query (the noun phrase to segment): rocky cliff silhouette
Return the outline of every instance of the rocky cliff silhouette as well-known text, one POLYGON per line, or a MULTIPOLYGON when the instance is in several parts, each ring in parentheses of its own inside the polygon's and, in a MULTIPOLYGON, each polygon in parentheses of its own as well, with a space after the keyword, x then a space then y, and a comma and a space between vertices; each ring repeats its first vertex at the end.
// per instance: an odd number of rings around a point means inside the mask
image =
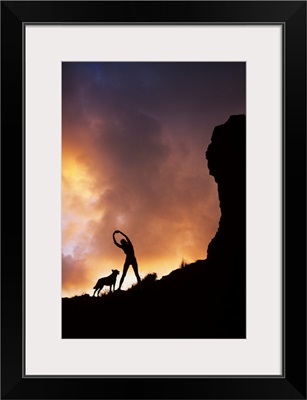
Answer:
POLYGON ((240 274, 242 267, 245 269, 245 262, 233 264, 232 260, 245 259, 245 246, 246 200, 245 198, 246 188, 246 120, 245 115, 237 115, 230 117, 226 123, 215 128, 209 145, 206 152, 209 172, 214 178, 217 184, 219 198, 221 211, 221 216, 217 233, 208 246, 207 255, 208 260, 216 262, 223 261, 222 266, 225 268, 229 266, 233 269, 240 268, 240 274))
MULTIPOLYGON (((209 244, 207 252, 207 261, 214 266, 226 277, 235 283, 239 289, 237 295, 239 298, 237 303, 245 304, 246 263, 246 119, 245 115, 236 115, 230 117, 226 123, 215 128, 212 135, 211 142, 208 147, 206 153, 208 164, 209 173, 213 176, 217 184, 221 213, 218 230, 215 236, 209 244)), ((245 313, 245 309, 241 311, 245 313)))
POLYGON ((246 301, 245 297, 246 255, 246 234, 245 230, 246 214, 246 153, 245 146, 246 140, 245 115, 231 116, 225 124, 218 126, 214 129, 211 142, 206 151, 209 172, 214 178, 217 184, 221 213, 218 231, 208 246, 207 259, 198 261, 173 271, 158 281, 153 274, 128 291, 111 293, 96 299, 87 295, 62 299, 62 338, 244 338, 246 334, 246 301))

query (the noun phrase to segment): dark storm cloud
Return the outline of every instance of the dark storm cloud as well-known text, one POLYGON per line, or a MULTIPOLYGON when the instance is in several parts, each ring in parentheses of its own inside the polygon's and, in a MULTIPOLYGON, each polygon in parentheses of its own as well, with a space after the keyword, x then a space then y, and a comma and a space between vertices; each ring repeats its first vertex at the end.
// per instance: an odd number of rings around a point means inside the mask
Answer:
POLYGON ((78 99, 79 105, 90 109, 94 108, 95 112, 108 112, 118 106, 125 106, 143 110, 147 108, 152 112, 158 112, 163 115, 168 115, 179 110, 184 110, 185 118, 196 115, 213 113, 218 115, 225 107, 244 107, 245 97, 245 63, 196 63, 77 63, 63 63, 63 72, 64 92, 71 94, 74 100, 78 99), (215 102, 219 103, 217 108, 215 102))

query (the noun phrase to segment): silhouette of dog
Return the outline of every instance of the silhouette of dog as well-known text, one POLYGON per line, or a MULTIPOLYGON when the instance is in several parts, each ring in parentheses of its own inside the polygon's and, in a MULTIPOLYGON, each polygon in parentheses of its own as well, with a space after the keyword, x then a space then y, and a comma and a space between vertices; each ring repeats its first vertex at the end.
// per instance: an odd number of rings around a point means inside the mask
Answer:
POLYGON ((115 285, 117 276, 119 273, 119 271, 117 270, 113 270, 112 268, 112 272, 109 276, 105 277, 99 279, 93 289, 95 289, 93 296, 95 296, 96 291, 97 293, 97 297, 98 297, 101 290, 104 286, 109 286, 110 288, 110 293, 112 290, 112 285, 113 287, 113 292, 115 289, 115 285), (98 293, 97 291, 98 289, 98 293))

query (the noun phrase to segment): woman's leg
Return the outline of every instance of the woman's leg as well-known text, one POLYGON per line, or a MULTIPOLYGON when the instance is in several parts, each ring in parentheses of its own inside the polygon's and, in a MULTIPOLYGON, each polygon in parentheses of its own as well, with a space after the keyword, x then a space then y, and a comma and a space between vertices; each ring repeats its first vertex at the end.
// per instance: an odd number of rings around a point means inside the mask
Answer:
POLYGON ((134 261, 133 259, 132 266, 137 279, 138 283, 140 283, 141 279, 138 272, 138 264, 136 258, 134 261))
POLYGON ((123 268, 123 271, 118 290, 120 290, 126 275, 129 267, 130 265, 130 263, 128 259, 126 258, 123 268))

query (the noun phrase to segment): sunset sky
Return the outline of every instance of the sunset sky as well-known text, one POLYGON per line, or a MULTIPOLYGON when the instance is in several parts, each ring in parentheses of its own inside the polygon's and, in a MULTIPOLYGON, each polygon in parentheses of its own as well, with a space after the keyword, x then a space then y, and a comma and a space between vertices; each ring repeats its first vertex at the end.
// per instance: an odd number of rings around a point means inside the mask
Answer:
MULTIPOLYGON (((62 282, 63 296, 70 296, 93 292, 93 287, 98 279, 111 273, 111 268, 122 271, 125 255, 113 242, 112 234, 117 228, 127 234, 133 243, 141 277, 155 271, 159 278, 177 268, 183 258, 189 262, 206 258, 207 246, 217 229, 220 215, 216 184, 209 174, 205 155, 214 127, 227 121, 230 115, 245 113, 245 63, 169 62, 139 62, 135 63, 117 62, 62 62, 62 282)), ((122 289, 127 288, 136 281, 131 266, 122 289)))

